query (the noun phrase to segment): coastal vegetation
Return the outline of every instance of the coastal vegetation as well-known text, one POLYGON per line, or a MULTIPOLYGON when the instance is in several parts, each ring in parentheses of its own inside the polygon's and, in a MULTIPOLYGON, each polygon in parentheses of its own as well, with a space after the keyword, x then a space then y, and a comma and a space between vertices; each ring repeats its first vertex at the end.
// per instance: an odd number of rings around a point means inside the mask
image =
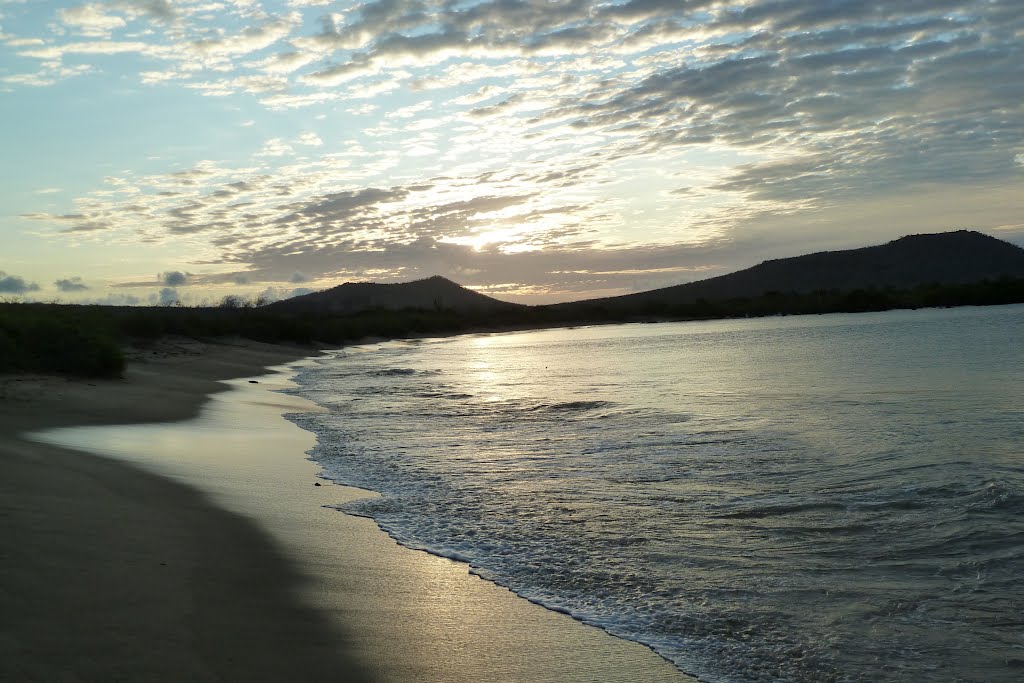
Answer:
POLYGON ((0 303, 0 372, 53 373, 89 377, 117 377, 124 371, 123 345, 144 345, 167 335, 204 339, 236 337, 271 343, 341 346, 370 338, 390 339, 457 334, 473 331, 493 331, 607 323, 700 320, 726 318, 878 311, 897 309, 1024 303, 1024 278, 1002 278, 964 284, 929 283, 909 288, 859 288, 847 291, 837 289, 802 292, 765 291, 761 295, 676 303, 649 301, 631 307, 610 306, 600 300, 553 306, 524 306, 463 310, 437 305, 396 309, 377 307, 349 313, 332 313, 298 307, 260 305, 233 298, 215 307, 125 307, 32 303, 0 303))
POLYGON ((71 306, 50 306, 31 304, 3 304, 0 314, 0 372, 52 373, 88 377, 120 376, 124 367, 124 359, 118 339, 117 328, 109 324, 93 307, 71 306))

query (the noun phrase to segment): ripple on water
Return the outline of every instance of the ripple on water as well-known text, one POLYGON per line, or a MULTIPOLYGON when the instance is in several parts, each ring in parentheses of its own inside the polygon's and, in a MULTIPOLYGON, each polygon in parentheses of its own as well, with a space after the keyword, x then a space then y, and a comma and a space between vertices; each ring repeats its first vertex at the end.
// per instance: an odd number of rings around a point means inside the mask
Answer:
POLYGON ((685 670, 720 681, 871 681, 1020 680, 1024 626, 1024 470, 1020 466, 1018 397, 1024 394, 1024 370, 1010 343, 1024 318, 1024 306, 990 311, 899 312, 889 315, 600 328, 461 338, 415 345, 394 345, 313 365, 299 373, 300 391, 329 408, 327 413, 291 416, 319 437, 313 454, 330 478, 384 494, 341 507, 346 512, 371 517, 400 543, 467 562, 474 572, 529 599, 651 646, 685 670), (994 352, 965 364, 957 355, 976 344, 994 352), (749 345, 756 342, 759 362, 747 363, 749 345))

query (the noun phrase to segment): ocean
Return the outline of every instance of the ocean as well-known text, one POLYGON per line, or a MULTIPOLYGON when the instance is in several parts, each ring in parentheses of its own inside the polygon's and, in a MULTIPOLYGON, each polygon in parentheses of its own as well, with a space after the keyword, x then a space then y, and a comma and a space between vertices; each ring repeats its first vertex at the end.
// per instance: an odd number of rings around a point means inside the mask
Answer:
POLYGON ((1024 675, 1024 305, 698 322, 598 326, 381 343, 338 350, 301 368, 295 392, 327 408, 326 412, 289 416, 319 438, 311 455, 333 481, 378 491, 381 497, 342 506, 342 512, 370 517, 401 544, 467 562, 473 572, 533 601, 654 649, 682 670, 709 681, 1020 681, 1024 675))

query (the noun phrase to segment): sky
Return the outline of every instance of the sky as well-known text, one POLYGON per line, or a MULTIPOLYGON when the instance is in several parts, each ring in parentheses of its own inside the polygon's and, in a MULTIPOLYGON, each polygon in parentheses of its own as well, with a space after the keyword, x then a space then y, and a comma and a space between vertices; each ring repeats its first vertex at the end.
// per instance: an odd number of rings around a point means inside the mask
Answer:
POLYGON ((882 243, 903 235, 968 228, 1024 245, 1024 3, 1020 0, 97 0, 89 2, 0 1, 0 299, 128 304, 215 303, 227 295, 282 298, 351 281, 401 282, 438 274, 499 299, 536 304, 634 292, 725 274, 773 258, 882 243))

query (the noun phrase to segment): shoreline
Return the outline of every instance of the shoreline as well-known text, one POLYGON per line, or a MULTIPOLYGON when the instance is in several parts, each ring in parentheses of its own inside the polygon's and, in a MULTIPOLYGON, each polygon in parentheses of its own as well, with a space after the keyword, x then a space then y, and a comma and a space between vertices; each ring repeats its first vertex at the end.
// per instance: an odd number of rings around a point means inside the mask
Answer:
POLYGON ((197 414, 210 395, 228 388, 217 380, 260 372, 264 367, 309 355, 311 350, 249 344, 212 346, 192 344, 130 366, 124 380, 84 381, 50 377, 0 377, 0 530, 3 551, 0 572, 0 680, 195 680, 370 680, 343 648, 336 647, 338 634, 322 615, 293 598, 304 579, 263 531, 243 517, 211 504, 203 492, 116 460, 27 439, 26 432, 66 426, 187 420, 197 414))
MULTIPOLYGON (((0 468, 19 467, 11 449, 43 468, 43 460, 80 464, 94 482, 107 483, 122 469, 121 483, 151 478, 205 504, 197 519, 225 515, 249 529, 254 555, 280 560, 266 577, 282 586, 283 605, 258 603, 270 612, 248 616, 252 624, 272 619, 304 623, 305 636, 287 639, 279 657, 274 638, 266 636, 259 653, 280 663, 298 660, 305 666, 283 677, 311 680, 359 680, 362 670, 373 680, 638 680, 691 680, 645 646, 623 640, 532 603, 472 574, 465 564, 401 547, 371 521, 321 506, 371 494, 315 478, 320 466, 301 456, 316 438, 281 417, 302 400, 269 391, 287 379, 284 373, 261 375, 257 385, 244 379, 265 372, 262 368, 314 355, 313 350, 246 344, 198 349, 190 356, 131 363, 125 384, 38 379, 12 389, 13 380, 2 380, 5 409, 17 396, 44 387, 35 410, 27 410, 18 432, 78 424, 102 425, 136 418, 136 427, 63 432, 79 448, 100 432, 117 433, 115 446, 127 452, 90 456, 13 436, 11 410, 0 419, 0 468), (141 453, 140 444, 171 442, 184 438, 195 454, 159 454, 141 453), (147 390, 152 396, 172 398, 155 407, 144 400, 147 390), (96 389, 114 394, 100 410, 96 389), (219 374, 240 379, 221 385, 211 378, 219 374), (231 451, 231 457, 209 458, 209 451, 231 451), (110 411, 112 401, 115 408, 131 405, 134 411, 110 411), (156 420, 188 420, 160 425, 156 420)), ((183 650, 179 667, 160 677, 160 666, 172 663, 140 649, 134 656, 154 669, 141 678, 205 680, 221 661, 247 661, 248 640, 208 619, 183 623, 180 618, 163 623, 175 633, 161 637, 168 650, 183 650), (219 639, 216 648, 200 649, 196 622, 219 639)), ((249 583, 249 569, 256 560, 215 562, 217 547, 193 551, 192 572, 209 569, 235 589, 234 595, 198 594, 187 580, 177 600, 165 599, 164 611, 202 603, 213 614, 248 606, 261 591, 249 583)), ((44 578, 22 590, 6 579, 29 551, 15 555, 3 572, 4 614, 23 614, 37 601, 12 599, 14 594, 44 593, 44 578)), ((20 630, 11 627, 0 634, 0 658, 30 671, 42 649, 16 649, 20 630)), ((66 644, 67 631, 39 617, 36 638, 61 637, 64 650, 47 652, 48 673, 57 673, 54 657, 67 667, 82 663, 66 644)), ((56 518, 58 535, 66 530, 66 516, 47 506, 45 492, 56 483, 52 477, 46 483, 33 478, 20 499, 39 500, 37 514, 56 518)), ((276 679, 269 664, 234 670, 226 679, 276 679)), ((143 604, 131 615, 119 609, 107 616, 113 623, 129 625, 156 608, 143 604)), ((150 511, 166 511, 171 500, 164 493, 143 502, 150 511)), ((47 566, 54 580, 66 579, 70 568, 59 563, 47 566)), ((168 564, 149 567, 149 581, 163 582, 168 564)), ((190 541, 196 530, 176 528, 166 531, 190 541)), ((246 537, 245 533, 223 527, 222 534, 246 537)), ((107 665, 122 665, 111 651, 107 665)), ((154 640, 142 630, 134 640, 154 640)), ((32 546, 43 557, 53 549, 32 546)), ((93 451, 115 448, 92 443, 93 451)), ((174 499, 172 509, 186 504, 174 499)))

